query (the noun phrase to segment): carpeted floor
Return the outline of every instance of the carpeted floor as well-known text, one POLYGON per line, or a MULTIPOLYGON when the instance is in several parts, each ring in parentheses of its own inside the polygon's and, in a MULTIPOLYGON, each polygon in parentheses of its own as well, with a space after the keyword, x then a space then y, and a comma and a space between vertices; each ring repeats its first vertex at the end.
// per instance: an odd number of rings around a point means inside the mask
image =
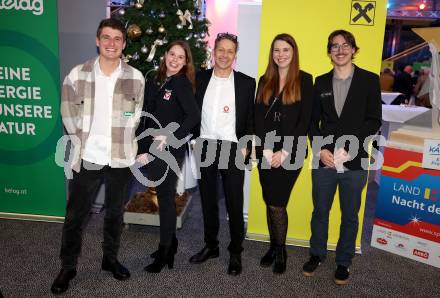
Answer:
MULTIPOLYGON (((195 190, 187 219, 182 230, 178 230, 179 247, 174 270, 165 269, 158 275, 144 273, 143 267, 152 260, 147 255, 157 247, 159 234, 158 228, 132 225, 123 232, 120 259, 131 271, 132 277, 127 281, 116 281, 109 273, 100 271, 103 214, 92 215, 84 236, 83 255, 79 261, 78 273, 64 297, 262 297, 433 297, 440 297, 440 270, 436 268, 369 247, 375 199, 377 192, 377 186, 370 183, 363 236, 363 254, 355 258, 351 270, 352 276, 350 284, 346 286, 337 286, 333 283, 334 253, 330 253, 328 259, 319 269, 314 278, 306 278, 301 273, 302 264, 308 259, 308 252, 306 248, 288 247, 288 268, 284 275, 274 275, 269 268, 261 268, 258 264, 267 247, 265 243, 250 241, 244 243, 245 250, 243 254, 243 273, 237 277, 232 277, 226 274, 228 259, 227 247, 229 235, 224 209, 224 200, 221 201, 222 215, 220 239, 221 257, 199 265, 188 264, 189 257, 203 246, 203 230, 199 194, 195 190)), ((0 289, 5 297, 51 297, 50 286, 60 267, 59 252, 62 224, 8 220, 0 220, 0 289)))

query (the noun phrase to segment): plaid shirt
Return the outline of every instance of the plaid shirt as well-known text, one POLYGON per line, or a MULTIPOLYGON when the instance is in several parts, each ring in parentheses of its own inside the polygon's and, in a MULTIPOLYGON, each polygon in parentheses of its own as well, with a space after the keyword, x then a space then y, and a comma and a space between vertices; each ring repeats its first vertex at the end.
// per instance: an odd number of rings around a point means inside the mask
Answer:
MULTIPOLYGON (((144 89, 145 81, 141 72, 122 61, 121 62, 121 74, 116 83, 113 98, 112 129, 111 134, 112 138, 110 166, 116 168, 128 167, 134 163, 137 152, 137 142, 135 139, 135 132, 138 125, 143 104, 144 89)), ((71 166, 76 172, 80 171, 82 155, 87 140, 89 135, 94 113, 95 82, 94 67, 95 59, 86 62, 73 68, 63 82, 61 105, 61 113, 64 126, 71 139, 74 146, 73 156, 71 166)))

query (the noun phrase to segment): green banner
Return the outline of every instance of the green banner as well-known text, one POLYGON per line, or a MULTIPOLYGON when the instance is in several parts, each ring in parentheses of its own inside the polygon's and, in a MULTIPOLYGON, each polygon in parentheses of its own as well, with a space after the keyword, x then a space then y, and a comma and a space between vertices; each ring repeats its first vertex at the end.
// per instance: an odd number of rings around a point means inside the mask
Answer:
POLYGON ((60 95, 57 14, 56 0, 10 0, 0 2, 0 153, 0 217, 46 220, 61 220, 64 216, 66 200, 64 170, 55 163, 55 152, 57 141, 62 135, 62 125, 59 111, 60 95))

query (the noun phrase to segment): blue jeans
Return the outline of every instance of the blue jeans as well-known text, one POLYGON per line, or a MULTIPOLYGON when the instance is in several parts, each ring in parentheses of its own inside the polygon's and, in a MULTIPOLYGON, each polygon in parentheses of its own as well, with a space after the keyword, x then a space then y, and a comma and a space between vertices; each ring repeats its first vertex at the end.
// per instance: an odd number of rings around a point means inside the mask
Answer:
POLYGON ((339 194, 341 213, 341 218, 340 233, 336 251, 336 264, 348 267, 351 265, 351 261, 355 254, 355 244, 359 225, 358 214, 361 203, 361 196, 362 190, 366 182, 368 172, 364 170, 356 170, 339 173, 334 169, 328 168, 320 168, 312 171, 312 191, 314 210, 312 215, 311 226, 312 233, 310 241, 310 255, 315 256, 319 256, 323 261, 327 253, 328 227, 329 223, 329 214, 337 187, 339 186, 339 194))

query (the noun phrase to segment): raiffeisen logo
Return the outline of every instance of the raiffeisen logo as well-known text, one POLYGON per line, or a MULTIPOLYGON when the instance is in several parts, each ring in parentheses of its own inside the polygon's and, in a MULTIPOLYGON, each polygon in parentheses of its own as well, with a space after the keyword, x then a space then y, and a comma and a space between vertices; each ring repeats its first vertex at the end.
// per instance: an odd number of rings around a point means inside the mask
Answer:
POLYGON ((0 10, 17 10, 30 11, 35 15, 39 15, 43 14, 44 10, 43 0, 0 0, 0 10))

